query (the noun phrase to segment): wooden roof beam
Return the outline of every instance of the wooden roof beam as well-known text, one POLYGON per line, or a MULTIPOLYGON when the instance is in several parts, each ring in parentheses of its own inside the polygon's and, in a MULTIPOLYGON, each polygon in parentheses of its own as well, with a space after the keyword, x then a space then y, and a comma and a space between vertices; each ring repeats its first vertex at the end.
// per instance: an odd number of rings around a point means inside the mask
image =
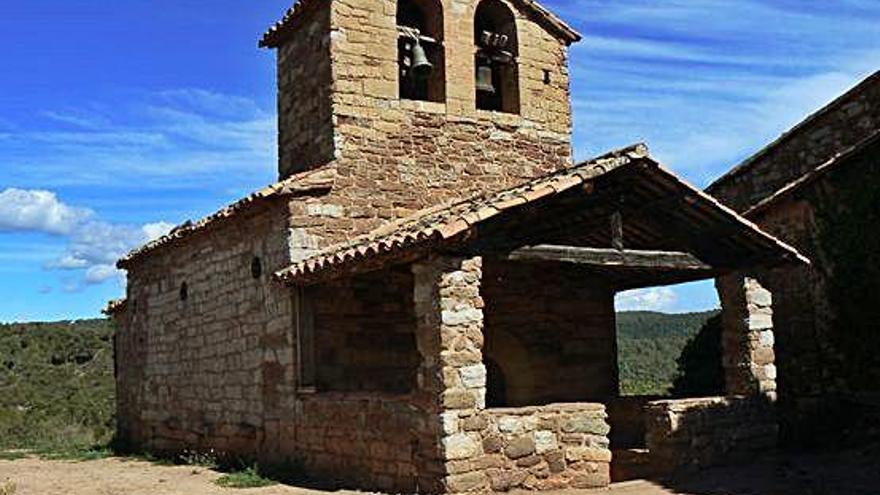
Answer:
POLYGON ((716 269, 705 263, 692 254, 683 252, 635 250, 626 250, 550 245, 539 245, 516 249, 504 257, 512 261, 534 261, 557 262, 612 268, 616 267, 621 268, 654 269, 661 271, 712 271, 716 269))

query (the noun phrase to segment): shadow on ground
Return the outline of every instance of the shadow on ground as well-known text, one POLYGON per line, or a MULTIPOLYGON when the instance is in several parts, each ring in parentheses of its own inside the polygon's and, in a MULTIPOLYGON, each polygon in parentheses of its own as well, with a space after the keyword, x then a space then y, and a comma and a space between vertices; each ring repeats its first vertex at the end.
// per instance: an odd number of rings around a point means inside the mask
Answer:
MULTIPOLYGON (((842 452, 782 453, 767 456, 744 465, 710 469, 699 473, 687 474, 671 479, 654 482, 668 491, 644 491, 644 495, 675 493, 694 495, 880 495, 880 444, 859 449, 842 452)), ((628 492, 622 492, 642 495, 639 491, 628 492)))

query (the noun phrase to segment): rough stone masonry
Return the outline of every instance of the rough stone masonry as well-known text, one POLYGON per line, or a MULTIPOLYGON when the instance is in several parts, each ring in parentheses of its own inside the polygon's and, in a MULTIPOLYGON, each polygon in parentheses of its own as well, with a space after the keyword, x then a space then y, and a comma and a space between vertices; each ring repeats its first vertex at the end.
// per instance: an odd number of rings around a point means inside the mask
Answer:
MULTIPOLYGON (((420 252, 403 262, 312 284, 284 287, 272 275, 323 250, 368 234, 386 234, 416 212, 428 212, 475 195, 506 190, 572 167, 568 47, 581 37, 557 17, 532 0, 300 0, 260 43, 278 51, 279 182, 195 223, 187 223, 118 262, 128 273, 127 300, 112 311, 121 328, 116 339, 119 437, 134 449, 172 455, 187 450, 212 450, 269 464, 301 466, 318 479, 363 489, 403 492, 449 493, 601 487, 610 483, 609 418, 604 404, 617 390, 613 288, 606 280, 571 269, 515 266, 474 253, 420 252), (421 13, 435 67, 445 76, 441 102, 401 98, 402 59, 401 19, 418 19, 421 13), (477 64, 507 64, 491 70, 497 90, 517 105, 491 110, 479 107, 490 95, 478 94, 475 76, 477 64), (513 46, 482 61, 479 25, 505 32, 513 46), (504 371, 495 361, 506 361, 509 386, 503 391, 504 371)), ((731 369, 743 393, 769 393, 775 389, 769 309, 759 286, 733 283, 731 290, 742 295, 742 316, 749 324, 730 324, 731 369)), ((702 439, 707 435, 699 428, 658 433, 658 445, 686 445, 689 432, 702 439)), ((579 184, 564 200, 581 200, 593 190, 575 174, 543 189, 579 184)), ((646 158, 636 148, 596 161, 595 169, 646 158)), ((527 209, 540 210, 544 197, 532 190, 527 209)))

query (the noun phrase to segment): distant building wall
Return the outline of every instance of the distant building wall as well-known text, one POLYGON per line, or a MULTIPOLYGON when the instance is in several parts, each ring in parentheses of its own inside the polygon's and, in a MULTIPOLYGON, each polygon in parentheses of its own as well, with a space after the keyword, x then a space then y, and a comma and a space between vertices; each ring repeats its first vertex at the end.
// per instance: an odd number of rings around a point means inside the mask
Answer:
POLYGON ((880 128, 880 72, 876 72, 857 86, 818 112, 773 143, 711 185, 707 191, 725 204, 742 213, 790 182, 812 170, 848 147, 855 145, 880 128))
MULTIPOLYGON (((859 218, 843 210, 830 210, 822 205, 843 205, 852 200, 858 184, 873 180, 869 171, 876 168, 880 152, 876 143, 835 165, 834 170, 798 187, 796 191, 753 211, 747 211, 770 197, 777 191, 880 130, 880 76, 878 72, 711 186, 708 191, 738 211, 745 213, 763 229, 793 246, 812 260, 812 265, 762 271, 753 275, 773 293, 775 351, 779 401, 782 413, 779 417, 784 442, 816 441, 819 432, 840 430, 846 421, 830 421, 829 417, 841 417, 846 408, 841 402, 858 393, 873 392, 864 386, 865 376, 874 376, 880 369, 853 370, 853 362, 867 363, 858 347, 846 343, 858 329, 838 319, 840 297, 829 290, 841 281, 837 268, 841 261, 823 247, 823 225, 844 225, 860 231, 867 245, 876 233, 876 221, 868 216, 859 218)), ((864 276, 868 277, 877 261, 866 255, 864 276)), ((868 323, 874 316, 867 310, 864 318, 868 323)), ((855 299, 867 294, 851 294, 855 299)), ((875 305, 865 304, 866 310, 875 305)))

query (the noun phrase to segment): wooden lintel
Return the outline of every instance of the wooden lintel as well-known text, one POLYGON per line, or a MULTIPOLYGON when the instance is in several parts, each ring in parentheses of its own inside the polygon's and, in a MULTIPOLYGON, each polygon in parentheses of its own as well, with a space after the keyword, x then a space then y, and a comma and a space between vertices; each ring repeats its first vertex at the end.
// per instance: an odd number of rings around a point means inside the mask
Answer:
POLYGON ((518 249, 508 254, 507 259, 517 261, 549 261, 588 265, 610 268, 614 267, 625 268, 668 270, 682 270, 705 271, 713 270, 713 267, 703 262, 692 254, 681 252, 634 250, 625 250, 548 245, 539 245, 518 249))

